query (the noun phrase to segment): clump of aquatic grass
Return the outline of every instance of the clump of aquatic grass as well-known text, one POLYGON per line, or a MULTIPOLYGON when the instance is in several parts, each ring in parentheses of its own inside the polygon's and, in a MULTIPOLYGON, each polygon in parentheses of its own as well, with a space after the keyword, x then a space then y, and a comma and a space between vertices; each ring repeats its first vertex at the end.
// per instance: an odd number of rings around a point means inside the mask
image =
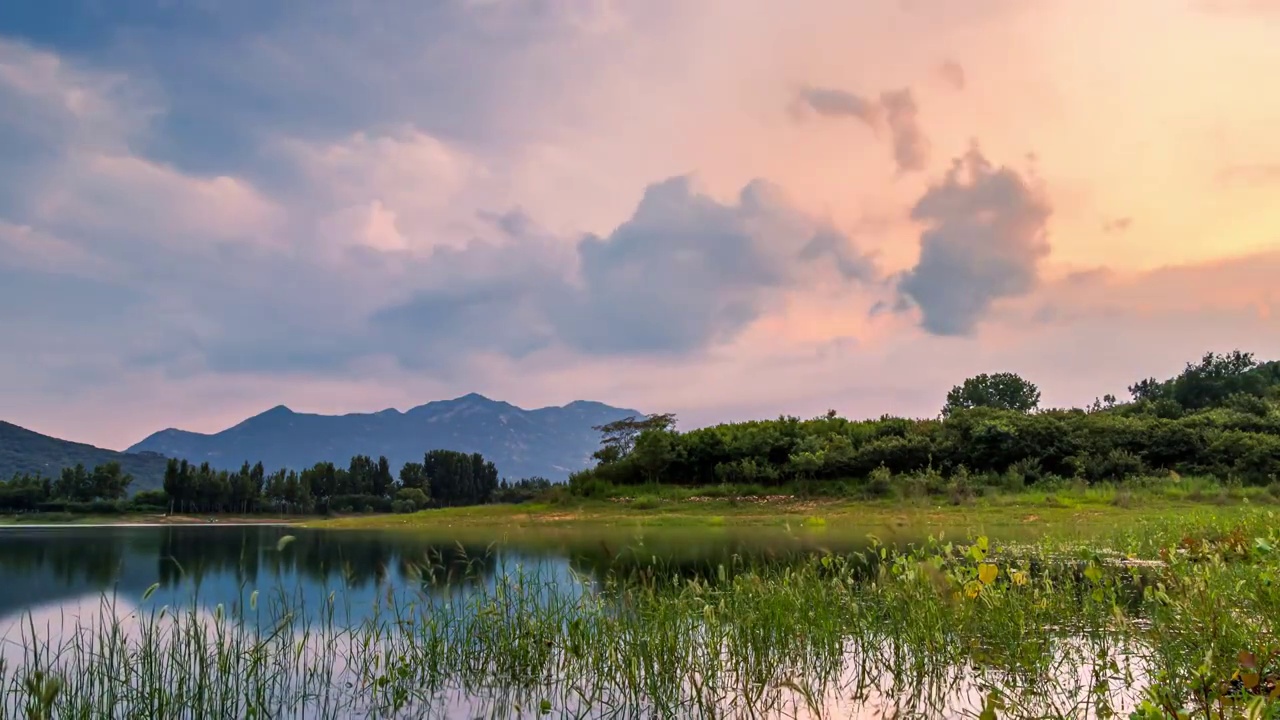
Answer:
POLYGON ((564 577, 499 564, 491 577, 465 578, 429 560, 412 565, 368 607, 352 607, 341 586, 319 595, 278 588, 245 592, 237 604, 144 610, 119 598, 104 599, 97 617, 80 620, 61 638, 29 624, 17 639, 21 656, 0 670, 2 717, 289 717, 534 715, 657 717, 820 715, 840 718, 868 706, 927 716, 960 709, 1014 716, 1106 715, 1121 712, 1203 713, 1254 704, 1275 715, 1272 692, 1280 672, 1280 554, 1275 519, 1261 515, 1233 527, 1208 516, 1122 531, 1110 551, 1061 541, 1021 546, 995 544, 982 537, 955 544, 940 537, 903 549, 874 542, 861 554, 824 554, 785 564, 741 558, 690 568, 633 552, 602 572, 564 577))

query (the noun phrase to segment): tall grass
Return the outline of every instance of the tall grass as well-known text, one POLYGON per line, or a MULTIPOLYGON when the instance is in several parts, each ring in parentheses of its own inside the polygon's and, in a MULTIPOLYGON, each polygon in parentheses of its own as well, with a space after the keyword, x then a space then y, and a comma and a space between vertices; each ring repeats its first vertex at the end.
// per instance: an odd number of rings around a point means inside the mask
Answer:
POLYGON ((21 650, 1 672, 1 717, 56 718, 319 717, 687 717, 900 715, 1014 717, 1110 716, 1120 712, 1153 718, 1189 711, 1207 718, 1254 712, 1254 717, 1278 717, 1280 590, 1280 534, 1263 522, 1238 528, 1191 519, 1178 525, 1123 530, 1107 551, 1059 542, 1000 547, 982 538, 954 544, 939 538, 900 551, 877 545, 862 553, 816 556, 794 565, 735 559, 691 571, 635 555, 621 558, 608 573, 566 579, 504 566, 492 582, 439 589, 441 575, 427 563, 409 573, 417 589, 389 588, 369 607, 351 607, 340 587, 326 594, 249 590, 232 606, 139 609, 138 599, 104 598, 95 616, 75 620, 67 633, 26 624, 15 639, 21 650))

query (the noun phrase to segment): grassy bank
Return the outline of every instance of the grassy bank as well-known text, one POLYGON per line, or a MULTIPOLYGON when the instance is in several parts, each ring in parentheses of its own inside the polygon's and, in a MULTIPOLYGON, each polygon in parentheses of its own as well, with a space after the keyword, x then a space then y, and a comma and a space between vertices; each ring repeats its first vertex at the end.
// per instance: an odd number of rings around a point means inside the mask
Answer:
POLYGON ((1016 530, 1033 534, 1086 534, 1121 523, 1154 522, 1199 513, 1227 518, 1248 516, 1268 508, 1280 509, 1280 496, 1267 488, 1226 486, 1202 479, 1177 479, 1157 483, 1122 485, 1066 485, 1053 489, 988 492, 960 498, 930 496, 885 498, 876 500, 802 496, 787 488, 772 494, 741 495, 724 485, 704 488, 642 488, 639 493, 600 500, 558 495, 551 500, 514 505, 492 505, 428 510, 410 514, 355 516, 307 521, 308 526, 337 529, 392 529, 456 532, 580 527, 586 529, 611 526, 670 527, 768 527, 858 532, 902 528, 925 532, 942 529, 963 534, 1016 530))
POLYGON ((8 717, 448 717, 452 716, 571 717, 847 717, 855 715, 1026 717, 1280 717, 1279 692, 1280 538, 1274 519, 1259 515, 1250 519, 1152 523, 1105 544, 1044 540, 1031 544, 1005 544, 978 537, 959 545, 934 539, 906 549, 873 548, 862 554, 816 556, 797 565, 737 562, 680 570, 644 557, 574 582, 507 567, 495 580, 457 593, 433 586, 431 566, 418 566, 409 579, 432 592, 385 594, 354 621, 341 592, 308 599, 245 589, 245 601, 233 607, 152 610, 121 616, 118 606, 104 603, 102 617, 60 642, 30 637, 0 675, 8 717), (299 602, 319 602, 321 614, 302 612, 299 602))

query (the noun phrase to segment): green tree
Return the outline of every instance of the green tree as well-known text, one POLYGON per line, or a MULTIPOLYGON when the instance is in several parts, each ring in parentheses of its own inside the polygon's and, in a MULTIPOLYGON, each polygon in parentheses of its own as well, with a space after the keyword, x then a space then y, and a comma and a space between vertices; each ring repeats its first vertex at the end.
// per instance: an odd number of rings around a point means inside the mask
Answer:
POLYGON ((956 386, 949 392, 942 413, 944 417, 948 417, 957 410, 985 407, 1027 413, 1037 408, 1040 400, 1040 393, 1037 386, 1014 373, 1003 372, 992 374, 982 374, 966 379, 962 385, 956 386))
POLYGON ((425 473, 431 499, 441 506, 451 506, 489 503, 498 486, 499 473, 493 463, 484 459, 480 453, 467 453, 448 450, 432 450, 425 454, 422 465, 425 473))
POLYGON ((396 492, 396 499, 401 502, 406 503, 414 509, 422 509, 428 506, 429 500, 427 496, 421 489, 414 487, 405 487, 396 492))
POLYGON ((394 484, 394 478, 391 472, 388 459, 384 456, 380 456, 373 474, 371 491, 373 495, 381 497, 386 495, 391 491, 394 484))
POLYGON ((128 487, 132 482, 132 476, 122 471, 121 464, 113 461, 96 467, 91 475, 89 495, 86 499, 118 500, 126 496, 128 487))
POLYGON ((1260 373, 1254 372, 1257 366, 1252 354, 1236 350, 1226 354, 1206 353, 1198 364, 1188 363, 1182 373, 1172 381, 1172 396, 1184 409, 1191 410, 1222 406, 1229 397, 1237 394, 1263 398, 1267 387, 1267 381, 1260 373))
POLYGON ((415 488, 429 494, 430 490, 427 474, 423 464, 410 462, 403 465, 399 473, 399 479, 400 487, 405 488, 415 488))
POLYGON ((643 432, 636 438, 630 458, 651 483, 657 483, 661 474, 677 460, 678 436, 675 432, 665 429, 651 429, 643 432))
POLYGON ((676 423, 676 416, 672 413, 662 413, 639 418, 632 416, 592 428, 601 434, 601 448, 592 456, 601 463, 607 464, 619 461, 629 455, 635 447, 639 437, 647 431, 667 431, 673 429, 676 423))

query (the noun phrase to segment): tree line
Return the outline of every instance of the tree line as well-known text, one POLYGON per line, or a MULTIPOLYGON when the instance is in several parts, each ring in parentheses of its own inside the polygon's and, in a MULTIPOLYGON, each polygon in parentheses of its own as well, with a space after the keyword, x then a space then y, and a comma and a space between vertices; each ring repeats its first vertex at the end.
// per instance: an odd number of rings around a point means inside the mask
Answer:
POLYGON ((1251 353, 1236 351, 1225 354, 1208 353, 1169 380, 1145 379, 1132 384, 1127 403, 1107 394, 1086 408, 1039 409, 1040 389, 1012 372, 975 376, 952 388, 937 418, 917 419, 887 416, 863 421, 844 419, 833 411, 810 420, 787 416, 769 420, 723 424, 679 433, 672 414, 627 419, 601 426, 602 445, 595 455, 596 467, 571 475, 570 487, 579 494, 607 493, 609 486, 738 484, 766 487, 788 484, 820 488, 840 483, 873 493, 886 492, 894 481, 945 486, 956 481, 1026 485, 1056 478, 1100 482, 1171 473, 1205 475, 1256 485, 1280 482, 1280 362, 1258 363, 1251 353))
POLYGON ((407 512, 426 508, 488 503, 499 486, 498 471, 492 462, 485 460, 481 454, 444 450, 427 451, 421 463, 405 463, 395 476, 386 457, 354 456, 345 468, 323 461, 300 471, 281 469, 267 474, 261 463, 251 466, 247 462, 237 471, 216 470, 207 463, 196 465, 183 460, 171 460, 166 469, 163 489, 173 509, 182 512, 271 512, 308 514, 330 512, 407 512))
POLYGON ((124 472, 118 462, 108 462, 89 470, 82 464, 62 469, 58 477, 45 477, 40 475, 18 474, 8 481, 0 481, 0 511, 34 511, 53 503, 63 506, 54 509, 63 509, 67 506, 90 508, 108 506, 125 497, 133 480, 132 476, 124 472))
MULTIPOLYGON (((550 484, 540 477, 511 483, 500 478, 496 466, 480 454, 436 449, 424 454, 423 461, 404 464, 395 475, 386 457, 354 456, 345 468, 325 461, 303 470, 281 469, 268 473, 261 462, 229 471, 176 459, 168 460, 161 489, 139 492, 130 501, 130 509, 161 509, 174 512, 243 513, 409 512, 423 508, 483 504, 500 499, 523 500, 550 484)), ((133 479, 113 461, 88 471, 81 465, 65 469, 56 479, 33 475, 17 475, 7 482, 0 481, 0 511, 17 512, 31 511, 118 512, 133 479)))

